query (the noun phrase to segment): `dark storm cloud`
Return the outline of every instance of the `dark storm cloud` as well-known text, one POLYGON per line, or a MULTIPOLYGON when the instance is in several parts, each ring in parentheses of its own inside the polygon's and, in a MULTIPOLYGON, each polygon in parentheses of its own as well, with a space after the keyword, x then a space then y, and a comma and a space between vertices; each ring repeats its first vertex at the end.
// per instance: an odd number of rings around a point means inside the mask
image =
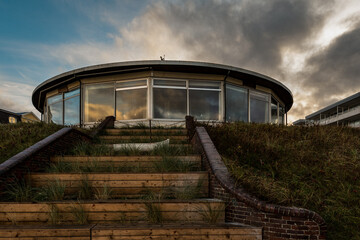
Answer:
POLYGON ((182 38, 186 47, 191 50, 195 59, 217 62, 248 68, 268 74, 272 74, 279 71, 279 66, 282 61, 282 50, 289 48, 299 49, 303 46, 305 41, 322 27, 324 16, 313 11, 316 1, 310 1, 296 0, 292 1, 286 0, 248 1, 229 1, 223 2, 205 0, 201 1, 188 1, 184 4, 168 4, 165 9, 154 8, 153 11, 161 11, 161 17, 167 21, 167 25, 171 28, 175 38, 182 38))
POLYGON ((307 75, 306 79, 304 82, 303 87, 308 89, 313 92, 313 96, 323 104, 327 104, 334 101, 338 96, 341 97, 360 91, 360 20, 353 29, 333 40, 333 41, 329 46, 319 53, 308 60, 307 65, 312 67, 307 75), (329 98, 331 95, 333 99, 329 98))

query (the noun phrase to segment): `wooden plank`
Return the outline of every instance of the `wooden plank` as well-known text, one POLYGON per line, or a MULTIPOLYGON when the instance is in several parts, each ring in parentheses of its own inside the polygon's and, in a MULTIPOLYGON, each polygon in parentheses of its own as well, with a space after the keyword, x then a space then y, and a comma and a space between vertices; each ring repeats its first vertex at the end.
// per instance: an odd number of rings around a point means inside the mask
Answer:
MULTIPOLYGON (((130 133, 136 134, 143 133, 148 134, 150 133, 150 129, 127 129, 123 128, 125 129, 105 129, 105 133, 108 134, 113 134, 130 133)), ((187 130, 185 129, 151 129, 152 134, 167 133, 167 135, 174 134, 185 135, 187 134, 187 130)))
POLYGON ((74 222, 75 218, 73 214, 74 208, 82 208, 87 216, 89 221, 94 223, 99 222, 109 222, 119 221, 123 215, 130 220, 138 221, 143 219, 144 222, 146 218, 146 203, 159 207, 165 221, 171 222, 175 221, 198 222, 206 222, 203 213, 210 207, 214 212, 219 211, 219 216, 216 222, 223 222, 225 217, 224 208, 224 203, 220 201, 201 199, 202 200, 184 201, 174 201, 170 200, 164 201, 137 201, 109 202, 105 203, 101 202, 95 202, 75 203, 71 202, 51 203, 36 203, 10 204, 0 203, 0 224, 24 224, 45 223, 50 221, 51 204, 57 208, 59 213, 60 219, 67 222, 74 222))
MULTIPOLYGON (((104 135, 99 137, 99 138, 105 140, 138 140, 149 139, 150 141, 150 136, 135 136, 137 135, 132 136, 124 135, 120 136, 114 135, 104 135)), ((188 138, 187 136, 170 136, 172 135, 167 136, 163 136, 159 135, 160 136, 152 136, 151 139, 155 141, 159 141, 167 139, 174 140, 181 140, 185 141, 189 139, 188 138)))
POLYGON ((31 173, 28 177, 31 182, 34 181, 62 180, 73 180, 80 181, 84 179, 91 181, 99 181, 97 180, 106 181, 156 181, 183 180, 183 181, 190 180, 197 180, 201 179, 203 180, 208 178, 208 172, 203 171, 201 172, 173 173, 105 173, 70 173, 31 173))
POLYGON ((95 225, 90 225, 86 226, 54 226, 50 227, 40 226, 0 226, 0 239, 5 238, 5 239, 31 237, 35 237, 53 239, 53 237, 66 237, 69 239, 71 239, 67 237, 87 237, 86 239, 90 239, 90 229, 95 225))
MULTIPOLYGON (((62 161, 63 162, 87 162, 92 161, 107 162, 111 161, 112 162, 132 162, 136 161, 145 162, 149 161, 151 162, 156 161, 160 161, 164 158, 161 156, 148 156, 144 155, 146 156, 59 156, 51 157, 51 161, 56 162, 62 161)), ((185 156, 167 156, 169 157, 177 159, 183 161, 201 161, 201 156, 199 155, 189 155, 185 156)))
POLYGON ((166 226, 168 225, 160 226, 157 225, 153 226, 133 226, 129 227, 125 226, 96 226, 92 231, 92 238, 97 240, 102 239, 220 239, 218 240, 224 239, 257 240, 262 239, 262 228, 257 228, 240 226, 229 224, 219 224, 217 225, 207 225, 175 226, 166 226))

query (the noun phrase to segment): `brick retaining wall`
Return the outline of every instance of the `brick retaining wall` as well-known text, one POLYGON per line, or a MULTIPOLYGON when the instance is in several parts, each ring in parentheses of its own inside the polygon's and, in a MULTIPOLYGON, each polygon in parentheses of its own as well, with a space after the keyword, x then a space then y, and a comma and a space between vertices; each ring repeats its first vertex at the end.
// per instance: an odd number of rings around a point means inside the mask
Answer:
POLYGON ((196 127, 192 142, 201 153, 203 158, 202 165, 210 172, 210 183, 209 188, 210 197, 221 199, 226 202, 226 222, 236 222, 259 227, 263 227, 263 239, 268 240, 301 239, 326 239, 326 224, 319 214, 306 209, 294 207, 286 207, 267 203, 259 200, 253 196, 247 193, 244 189, 237 187, 221 158, 204 127, 196 127))

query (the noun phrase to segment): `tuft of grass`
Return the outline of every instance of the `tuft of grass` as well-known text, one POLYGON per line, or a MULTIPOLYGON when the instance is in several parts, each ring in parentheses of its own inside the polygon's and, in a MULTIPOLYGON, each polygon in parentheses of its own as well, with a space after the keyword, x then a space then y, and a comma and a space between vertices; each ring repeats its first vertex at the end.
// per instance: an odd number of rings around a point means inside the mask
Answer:
POLYGON ((149 223, 157 224, 161 224, 163 222, 163 218, 161 209, 160 205, 152 202, 146 202, 145 204, 146 214, 146 218, 149 223))
POLYGON ((18 180, 20 179, 16 179, 11 183, 6 184, 6 189, 4 195, 4 197, 8 200, 12 201, 19 202, 33 201, 34 197, 34 189, 32 188, 30 183, 26 182, 26 180, 24 179, 18 180))
POLYGON ((72 214, 74 218, 74 223, 82 225, 87 224, 89 223, 88 219, 88 215, 83 206, 79 201, 77 204, 72 204, 74 205, 70 206, 71 215, 72 214))
POLYGON ((86 175, 82 178, 78 193, 78 199, 81 200, 92 199, 93 195, 94 197, 94 192, 91 184, 86 175))
POLYGON ((192 162, 188 161, 183 161, 176 157, 163 155, 162 157, 162 161, 158 162, 154 162, 153 166, 154 166, 155 171, 160 172, 190 172, 188 171, 196 170, 196 166, 197 165, 192 162))
POLYGON ((219 222, 219 218, 223 216, 225 212, 224 211, 225 209, 223 205, 216 207, 211 206, 211 205, 212 204, 208 203, 204 205, 202 205, 197 207, 198 214, 202 217, 203 221, 209 224, 215 224, 219 222))
POLYGON ((39 200, 58 201, 64 200, 65 194, 66 184, 61 181, 57 179, 58 180, 49 183, 45 186, 39 189, 39 190, 37 193, 37 199, 39 200))
POLYGON ((114 155, 114 151, 113 148, 108 145, 100 143, 101 144, 94 144, 87 142, 83 141, 85 142, 81 142, 74 146, 74 148, 69 151, 68 154, 72 155, 81 156, 105 156, 114 155))
POLYGON ((95 188, 95 192, 94 195, 95 199, 100 200, 107 200, 112 198, 112 192, 113 192, 111 188, 106 184, 103 187, 99 188, 95 188))
POLYGON ((204 180, 202 179, 200 179, 197 184, 196 186, 185 186, 185 188, 181 190, 176 190, 176 189, 172 192, 174 192, 174 198, 177 199, 187 200, 196 199, 201 197, 203 192, 203 184, 204 180))
POLYGON ((360 239, 359 227, 360 223, 360 137, 360 129, 337 126, 313 126, 309 127, 291 126, 283 126, 263 124, 230 123, 232 124, 220 124, 216 126, 205 126, 215 145, 232 175, 240 185, 261 199, 273 203, 310 209, 320 214, 328 225, 327 238, 331 240, 360 239))
POLYGON ((16 154, 22 151, 36 143, 59 130, 64 127, 54 124, 47 124, 43 122, 37 123, 27 123, 5 124, 0 124, 0 164, 16 154))
POLYGON ((54 225, 61 224, 62 218, 61 220, 61 215, 58 207, 54 204, 49 204, 49 213, 48 211, 49 216, 49 220, 52 225, 54 225))

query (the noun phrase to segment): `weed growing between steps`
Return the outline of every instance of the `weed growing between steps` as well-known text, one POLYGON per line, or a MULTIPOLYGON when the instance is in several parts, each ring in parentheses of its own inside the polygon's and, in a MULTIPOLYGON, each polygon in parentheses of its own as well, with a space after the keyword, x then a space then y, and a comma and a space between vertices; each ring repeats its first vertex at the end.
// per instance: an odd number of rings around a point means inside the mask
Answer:
POLYGON ((229 170, 240 185, 263 200, 284 205, 302 207, 315 211, 323 217, 328 226, 328 239, 340 240, 355 239, 360 239, 360 144, 360 129, 336 126, 315 126, 309 127, 289 126, 291 127, 266 124, 255 124, 233 123, 214 126, 206 126, 208 133, 222 156, 229 170))
POLYGON ((223 206, 219 207, 213 207, 208 202, 205 206, 201 206, 197 207, 198 214, 202 217, 203 221, 204 221, 210 224, 215 224, 219 222, 221 217, 223 217, 225 208, 223 206))
POLYGON ((145 203, 146 215, 146 219, 149 223, 156 224, 160 224, 163 222, 163 218, 161 208, 159 204, 151 202, 147 202, 145 203))
POLYGON ((105 144, 93 144, 85 142, 81 142, 68 152, 64 155, 85 156, 121 156, 150 155, 162 155, 160 156, 169 155, 173 156, 180 155, 187 155, 195 153, 192 147, 186 146, 173 146, 161 145, 150 151, 142 151, 135 147, 126 146, 119 150, 114 150, 111 145, 105 144))

